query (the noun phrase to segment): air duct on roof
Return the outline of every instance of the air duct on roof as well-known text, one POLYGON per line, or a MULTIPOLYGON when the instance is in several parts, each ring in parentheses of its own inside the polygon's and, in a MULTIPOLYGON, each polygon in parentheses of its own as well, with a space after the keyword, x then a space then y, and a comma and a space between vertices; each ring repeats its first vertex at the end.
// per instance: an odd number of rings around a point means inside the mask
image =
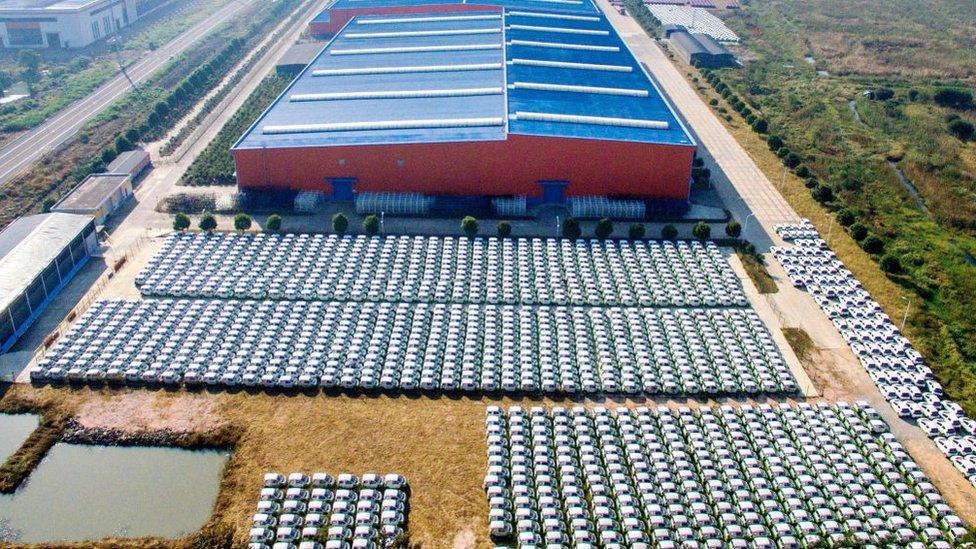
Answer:
POLYGON ((397 24, 419 22, 444 22, 459 21, 482 20, 497 20, 501 19, 501 14, 493 14, 491 15, 451 16, 418 17, 408 18, 410 17, 396 18, 374 19, 357 19, 356 23, 361 25, 378 24, 397 24))
POLYGON ((511 87, 517 89, 522 89, 563 92, 584 93, 638 97, 648 97, 649 93, 647 90, 635 89, 582 86, 526 82, 514 82, 511 87))
POLYGON ((537 32, 544 32, 566 34, 588 35, 601 36, 609 36, 609 31, 605 30, 580 29, 553 27, 526 25, 512 24, 507 27, 512 30, 521 30, 537 32))
POLYGON ((398 38, 415 37, 438 36, 476 35, 489 34, 496 34, 502 31, 498 28, 486 28, 484 29, 458 29, 438 30, 416 31, 383 32, 367 33, 347 33, 343 35, 345 38, 354 39, 385 38, 398 38))
POLYGON ((509 11, 507 15, 512 16, 539 18, 566 20, 580 21, 597 22, 601 21, 600 17, 581 16, 575 15, 548 13, 518 11, 509 11))
POLYGON ((666 121, 590 116, 527 112, 517 111, 513 118, 517 120, 581 124, 610 126, 665 130, 669 128, 669 123, 666 121))
POLYGON ((619 47, 613 46, 604 46, 581 44, 573 44, 546 42, 519 40, 512 40, 508 43, 511 45, 557 49, 582 50, 589 51, 620 52, 619 47))
POLYGON ((335 76, 358 75, 391 74, 466 71, 497 70, 502 69, 502 63, 485 63, 479 64, 436 65, 416 66, 375 67, 336 69, 315 69, 310 74, 316 77, 335 76))
POLYGON ((634 67, 628 66, 580 63, 542 60, 517 58, 512 58, 511 64, 520 65, 570 69, 590 70, 612 72, 632 72, 634 67))
POLYGON ((462 45, 426 46, 402 47, 372 48, 354 49, 338 49, 330 50, 330 55, 360 55, 394 53, 413 53, 426 52, 459 51, 488 50, 501 49, 501 44, 466 44, 462 45))
POLYGON ((341 100, 372 99, 426 98, 443 97, 456 97, 490 95, 499 95, 503 93, 503 89, 499 87, 490 87, 486 88, 464 88, 429 90, 406 90, 318 93, 293 94, 288 97, 290 102, 307 102, 341 100))
POLYGON ((504 124, 504 118, 462 118, 460 119, 442 119, 356 122, 309 124, 279 125, 267 125, 262 127, 262 133, 266 135, 353 131, 384 130, 478 127, 500 126, 504 124))

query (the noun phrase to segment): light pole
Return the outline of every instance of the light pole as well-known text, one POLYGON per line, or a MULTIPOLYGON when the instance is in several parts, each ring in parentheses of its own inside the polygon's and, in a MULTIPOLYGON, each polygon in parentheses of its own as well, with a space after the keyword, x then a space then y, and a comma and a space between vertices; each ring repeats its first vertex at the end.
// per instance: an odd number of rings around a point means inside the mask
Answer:
POLYGON ((556 219, 556 234, 558 237, 560 230, 560 217, 557 215, 555 219, 556 219))
POLYGON ((750 219, 754 218, 755 217, 755 213, 750 213, 746 218, 743 226, 742 233, 742 238, 747 241, 747 232, 749 225, 750 219))
POLYGON ((380 228, 381 234, 385 234, 385 211, 381 211, 380 222, 380 228))
POLYGON ((906 309, 901 324, 900 331, 904 332, 904 328, 908 317, 911 306, 911 297, 901 296, 901 299, 907 302, 906 309))

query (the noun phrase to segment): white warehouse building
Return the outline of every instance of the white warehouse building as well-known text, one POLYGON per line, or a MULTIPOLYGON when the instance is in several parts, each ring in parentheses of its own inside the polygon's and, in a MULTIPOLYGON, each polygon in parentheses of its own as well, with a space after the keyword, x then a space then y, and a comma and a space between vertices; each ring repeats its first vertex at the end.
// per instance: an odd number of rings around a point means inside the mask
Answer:
POLYGON ((0 39, 4 48, 80 48, 112 35, 170 0, 0 0, 0 39))

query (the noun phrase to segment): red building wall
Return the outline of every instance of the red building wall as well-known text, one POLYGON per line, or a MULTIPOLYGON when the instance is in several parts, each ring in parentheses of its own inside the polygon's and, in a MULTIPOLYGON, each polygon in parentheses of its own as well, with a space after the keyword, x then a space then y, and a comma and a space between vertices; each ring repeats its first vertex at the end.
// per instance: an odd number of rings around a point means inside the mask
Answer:
POLYGON ((318 37, 332 35, 338 32, 353 17, 361 15, 392 15, 478 11, 501 11, 500 6, 489 6, 473 4, 445 4, 441 5, 424 5, 402 6, 379 7, 348 9, 329 9, 330 20, 326 22, 311 22, 309 26, 312 35, 318 37))
POLYGON ((597 195, 687 199, 694 147, 688 146, 515 135, 509 135, 506 140, 471 142, 234 150, 238 184, 243 189, 289 188, 295 190, 331 191, 325 180, 332 177, 357 177, 356 192, 415 192, 434 195, 481 196, 515 195, 542 196, 539 180, 568 180, 566 195, 597 195))

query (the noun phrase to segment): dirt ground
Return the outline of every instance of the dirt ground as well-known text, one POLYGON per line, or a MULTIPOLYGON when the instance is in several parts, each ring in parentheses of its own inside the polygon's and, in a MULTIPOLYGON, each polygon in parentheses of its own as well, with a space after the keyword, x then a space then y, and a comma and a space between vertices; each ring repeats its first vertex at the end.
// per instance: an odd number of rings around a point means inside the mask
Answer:
POLYGON ((105 396, 83 402, 78 408, 75 419, 83 428, 133 432, 156 431, 169 431, 177 433, 187 433, 204 432, 215 430, 226 425, 226 420, 222 417, 217 399, 200 394, 182 393, 168 397, 157 392, 142 391, 123 393, 110 398, 105 396))

